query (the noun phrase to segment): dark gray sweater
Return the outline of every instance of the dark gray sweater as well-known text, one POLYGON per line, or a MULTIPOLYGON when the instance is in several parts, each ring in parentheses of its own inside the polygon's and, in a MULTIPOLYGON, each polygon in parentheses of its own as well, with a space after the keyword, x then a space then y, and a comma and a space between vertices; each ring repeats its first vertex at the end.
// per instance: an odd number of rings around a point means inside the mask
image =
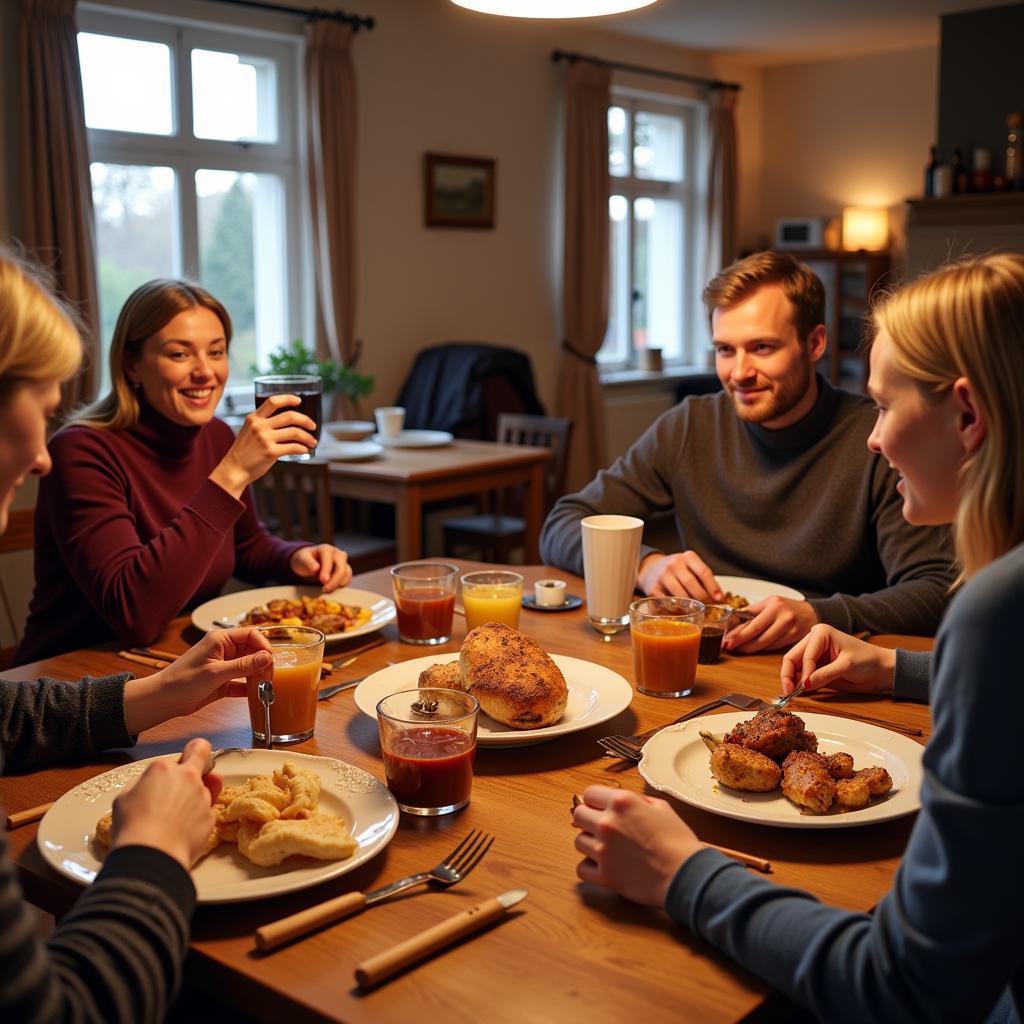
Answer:
MULTIPOLYGON (((151 847, 125 846, 110 853, 99 875, 62 921, 47 944, 38 937, 35 922, 23 900, 15 866, 9 856, 6 833, 0 832, 0 1020, 20 1024, 48 1024, 59 1020, 100 1024, 145 1024, 162 1020, 179 985, 196 894, 189 874, 169 856, 151 847)), ((46 679, 29 682, 0 681, 0 766, 23 770, 57 760, 86 757, 108 747, 133 746, 124 724, 124 685, 129 676, 121 675, 70 683, 46 679)))
MULTIPOLYGON (((902 499, 896 490, 897 474, 865 447, 875 418, 871 401, 831 387, 818 376, 819 394, 812 412, 792 427, 774 431, 740 421, 727 394, 690 397, 661 416, 627 453, 580 492, 560 498, 546 520, 540 540, 543 561, 582 574, 581 519, 596 513, 618 513, 645 518, 659 510, 674 510, 683 549, 694 549, 716 573, 755 577, 789 585, 806 594, 821 621, 847 631, 935 635, 954 575, 947 529, 911 527, 902 517, 902 499)), ((641 558, 656 550, 645 546, 641 558)))
POLYGON ((1019 546, 977 575, 952 602, 936 641, 932 676, 933 734, 925 751, 920 813, 892 888, 871 916, 825 907, 805 892, 772 884, 713 850, 705 850, 686 860, 673 881, 666 903, 668 913, 824 1020, 858 1022, 984 1021, 1009 985, 1011 1018, 1019 1021, 1024 1004, 1024 950, 1019 923, 1024 919, 1024 880, 1021 873, 1021 850, 1024 845, 1024 773, 1017 768, 1024 697, 1016 632, 1024 615, 1024 545, 1019 546))

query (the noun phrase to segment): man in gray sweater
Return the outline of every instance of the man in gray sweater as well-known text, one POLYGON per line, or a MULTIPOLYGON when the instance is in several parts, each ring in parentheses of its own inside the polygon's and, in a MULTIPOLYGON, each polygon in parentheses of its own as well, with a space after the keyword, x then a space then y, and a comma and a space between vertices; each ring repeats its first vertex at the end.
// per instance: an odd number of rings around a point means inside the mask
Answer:
POLYGON ((904 520, 896 473, 865 446, 876 416, 870 399, 832 388, 814 369, 826 351, 823 286, 811 270, 784 253, 757 253, 723 270, 705 289, 722 393, 688 398, 661 416, 628 452, 581 491, 561 498, 548 516, 540 538, 543 561, 582 573, 581 519, 591 514, 616 513, 641 517, 673 509, 683 551, 671 554, 643 546, 636 585, 646 594, 691 596, 706 602, 723 598, 715 573, 763 578, 796 588, 807 596, 803 602, 774 595, 751 606, 752 618, 729 633, 724 648, 746 652, 784 647, 798 641, 819 621, 844 630, 934 635, 955 577, 946 529, 913 527, 904 520))

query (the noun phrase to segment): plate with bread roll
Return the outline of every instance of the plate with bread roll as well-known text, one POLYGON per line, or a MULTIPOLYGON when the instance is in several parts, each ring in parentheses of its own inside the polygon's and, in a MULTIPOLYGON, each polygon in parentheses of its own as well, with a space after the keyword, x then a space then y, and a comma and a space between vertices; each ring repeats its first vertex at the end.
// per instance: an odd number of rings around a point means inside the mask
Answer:
POLYGON ((521 746, 548 741, 607 721, 630 706, 634 690, 624 676, 596 663, 560 654, 548 654, 531 636, 499 623, 487 623, 468 633, 458 654, 444 653, 402 662, 369 675, 355 690, 355 702, 362 712, 376 718, 376 706, 382 698, 401 690, 430 687, 465 690, 480 702, 477 746, 521 746))

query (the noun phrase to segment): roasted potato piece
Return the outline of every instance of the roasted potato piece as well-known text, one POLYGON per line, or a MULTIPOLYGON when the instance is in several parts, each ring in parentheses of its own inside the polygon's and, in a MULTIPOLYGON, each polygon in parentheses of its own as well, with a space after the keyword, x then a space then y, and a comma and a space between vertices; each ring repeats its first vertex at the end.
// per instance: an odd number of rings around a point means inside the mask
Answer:
POLYGON ((838 752, 826 756, 826 765, 833 778, 837 780, 844 779, 850 779, 854 773, 854 761, 851 754, 844 752, 838 752))

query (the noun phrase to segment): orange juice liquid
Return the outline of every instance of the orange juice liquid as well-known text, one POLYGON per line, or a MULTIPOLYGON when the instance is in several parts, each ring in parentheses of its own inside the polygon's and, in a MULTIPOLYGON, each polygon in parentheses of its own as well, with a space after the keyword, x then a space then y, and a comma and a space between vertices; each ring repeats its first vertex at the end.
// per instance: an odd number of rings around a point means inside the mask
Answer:
POLYGON ((694 683, 700 640, 700 628, 693 623, 661 619, 649 619, 632 626, 632 641, 635 681, 639 690, 654 693, 673 693, 689 689, 694 683))
MULTIPOLYGON (((272 677, 275 699, 271 707, 271 732, 274 737, 311 734, 314 729, 323 649, 305 651, 281 646, 273 650, 274 665, 272 677)), ((247 693, 251 722, 254 733, 264 735, 264 709, 257 692, 258 677, 248 677, 247 693)))
POLYGON ((477 586, 463 589, 463 604, 466 620, 467 631, 487 622, 494 622, 504 624, 513 628, 518 628, 521 605, 521 589, 515 586, 501 585, 477 586))

